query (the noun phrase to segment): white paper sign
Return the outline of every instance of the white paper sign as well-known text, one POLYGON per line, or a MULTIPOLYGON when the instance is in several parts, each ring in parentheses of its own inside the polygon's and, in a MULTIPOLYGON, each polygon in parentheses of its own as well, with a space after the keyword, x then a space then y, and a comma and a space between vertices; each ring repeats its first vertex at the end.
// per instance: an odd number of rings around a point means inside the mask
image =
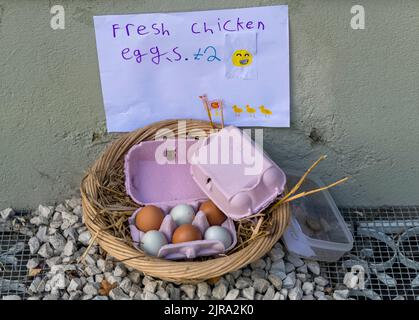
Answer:
POLYGON ((213 120, 220 123, 222 106, 225 123, 238 126, 254 126, 289 127, 290 117, 288 6, 271 6, 263 7, 195 12, 94 16, 94 22, 103 98, 105 107, 108 131, 113 132, 130 131, 159 120, 170 119, 209 119, 200 96, 206 95, 213 120))

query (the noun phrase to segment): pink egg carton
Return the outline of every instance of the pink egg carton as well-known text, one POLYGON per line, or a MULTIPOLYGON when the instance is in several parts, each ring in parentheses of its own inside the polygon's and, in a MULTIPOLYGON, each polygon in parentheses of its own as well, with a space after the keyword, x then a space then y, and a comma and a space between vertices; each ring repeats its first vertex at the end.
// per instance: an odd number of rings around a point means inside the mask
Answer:
MULTIPOLYGON (((163 152, 169 158, 171 163, 159 164, 156 160, 156 154, 160 148, 164 147, 165 141, 144 141, 130 149, 125 159, 126 190, 129 196, 137 203, 141 205, 151 204, 161 208, 166 215, 159 230, 165 235, 166 239, 170 242, 174 231, 177 226, 169 214, 171 208, 178 204, 188 204, 192 206, 196 214, 192 224, 199 228, 203 237, 209 225, 204 213, 198 210, 200 204, 209 199, 192 178, 190 174, 190 163, 181 159, 180 149, 184 148, 187 152, 198 141, 192 140, 173 141, 174 146, 163 152)), ((228 218, 221 226, 225 228, 230 232, 233 242, 227 249, 219 240, 201 240, 175 244, 169 243, 160 248, 158 257, 172 260, 191 259, 200 256, 210 256, 223 253, 234 247, 237 242, 236 232, 233 220, 228 218)), ((142 208, 138 208, 128 220, 131 235, 135 246, 140 250, 140 244, 144 233, 135 227, 135 217, 142 208)))
POLYGON ((191 168, 192 177, 210 199, 224 212, 232 219, 238 220, 261 211, 274 201, 277 197, 283 193, 286 183, 286 175, 246 133, 235 127, 230 126, 224 128, 217 133, 212 134, 199 144, 195 145, 193 150, 194 158, 191 168))
MULTIPOLYGON (((196 211, 201 203, 209 198, 228 217, 222 226, 228 229, 232 235, 233 243, 229 248, 224 248, 221 242, 204 240, 164 245, 157 256, 168 259, 181 259, 212 255, 223 253, 234 247, 237 241, 235 228, 233 220, 239 220, 264 209, 283 193, 286 181, 285 173, 254 143, 250 137, 239 129, 234 127, 227 127, 201 140, 174 139, 161 141, 144 141, 131 148, 125 158, 126 189, 129 196, 140 205, 152 204, 161 208, 166 214, 160 229, 169 242, 176 227, 169 214, 171 208, 178 204, 188 204, 193 206, 196 211), (162 165, 155 157, 159 154, 163 154, 167 161, 162 165)), ((136 228, 134 222, 139 209, 129 218, 130 230, 134 243, 139 247, 143 233, 136 228)), ((204 233, 208 226, 205 216, 202 212, 197 212, 193 223, 204 233)))

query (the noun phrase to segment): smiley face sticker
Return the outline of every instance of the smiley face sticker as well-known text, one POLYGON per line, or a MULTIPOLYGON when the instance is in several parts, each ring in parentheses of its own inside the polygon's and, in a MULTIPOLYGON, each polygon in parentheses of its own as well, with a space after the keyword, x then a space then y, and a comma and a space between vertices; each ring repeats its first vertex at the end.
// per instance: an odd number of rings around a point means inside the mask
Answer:
POLYGON ((241 50, 235 50, 232 56, 231 55, 231 60, 233 65, 239 67, 244 67, 248 66, 252 64, 253 58, 252 54, 247 50, 243 49, 239 49, 241 50))
POLYGON ((247 32, 242 34, 226 34, 225 37, 224 53, 225 75, 227 79, 243 79, 241 80, 257 79, 258 75, 257 67, 259 60, 257 46, 257 34, 254 32, 247 32))

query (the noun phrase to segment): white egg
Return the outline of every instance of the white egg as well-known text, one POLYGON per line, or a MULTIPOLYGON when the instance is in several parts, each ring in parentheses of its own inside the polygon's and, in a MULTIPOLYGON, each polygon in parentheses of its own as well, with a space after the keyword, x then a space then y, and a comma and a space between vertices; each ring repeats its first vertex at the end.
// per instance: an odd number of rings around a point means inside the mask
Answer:
POLYGON ((210 226, 205 232, 204 239, 207 240, 218 240, 222 242, 226 250, 231 245, 233 241, 230 233, 226 228, 219 226, 210 226))
POLYGON ((174 222, 179 226, 183 224, 191 224, 195 216, 195 213, 193 207, 189 205, 185 204, 179 204, 172 208, 173 209, 169 212, 174 222))
POLYGON ((157 256, 160 249, 160 248, 168 243, 166 238, 164 234, 162 232, 155 230, 150 230, 144 234, 141 240, 141 248, 147 253, 153 256, 157 256))

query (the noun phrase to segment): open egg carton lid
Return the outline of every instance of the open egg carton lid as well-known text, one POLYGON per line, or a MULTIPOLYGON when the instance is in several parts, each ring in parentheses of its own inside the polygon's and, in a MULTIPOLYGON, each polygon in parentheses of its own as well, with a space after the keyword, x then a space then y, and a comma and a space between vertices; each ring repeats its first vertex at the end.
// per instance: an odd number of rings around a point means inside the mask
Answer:
POLYGON ((205 139, 196 144, 193 149, 193 162, 190 168, 191 175, 203 192, 228 216, 235 221, 259 212, 265 208, 284 192, 286 181, 285 174, 244 131, 232 126, 228 126, 216 133, 211 134, 205 139))

